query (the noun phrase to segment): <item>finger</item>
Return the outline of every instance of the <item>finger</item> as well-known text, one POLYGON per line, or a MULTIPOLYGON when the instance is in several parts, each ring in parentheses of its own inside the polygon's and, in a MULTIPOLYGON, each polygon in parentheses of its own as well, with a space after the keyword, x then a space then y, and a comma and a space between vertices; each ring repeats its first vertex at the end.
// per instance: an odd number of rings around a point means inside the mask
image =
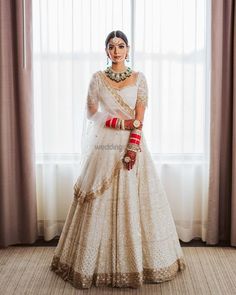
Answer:
POLYGON ((136 161, 136 159, 134 159, 133 163, 133 167, 136 161))
POLYGON ((130 163, 130 169, 132 169, 132 160, 130 163))
POLYGON ((132 168, 131 166, 131 162, 129 162, 129 170, 133 169, 132 168))

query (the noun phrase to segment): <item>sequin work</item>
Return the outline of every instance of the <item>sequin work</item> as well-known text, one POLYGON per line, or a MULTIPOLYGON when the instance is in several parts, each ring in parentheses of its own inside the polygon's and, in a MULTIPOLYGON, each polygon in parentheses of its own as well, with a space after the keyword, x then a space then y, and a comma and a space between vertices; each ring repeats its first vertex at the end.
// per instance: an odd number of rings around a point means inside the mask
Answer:
POLYGON ((137 273, 118 273, 114 274, 110 273, 96 273, 91 276, 87 276, 74 271, 74 269, 66 264, 61 263, 58 257, 54 256, 51 268, 60 276, 66 281, 70 282, 75 288, 81 289, 85 289, 89 288, 93 285, 97 287, 107 286, 116 287, 124 287, 137 288, 143 285, 143 283, 159 283, 173 279, 175 277, 178 270, 185 270, 186 266, 183 259, 179 259, 171 265, 162 269, 145 269, 141 272, 137 273))
MULTIPOLYGON (((128 171, 120 160, 120 151, 110 149, 104 150, 96 149, 92 151, 74 187, 74 194, 57 247, 55 248, 50 267, 53 272, 79 289, 87 289, 93 286, 127 287, 134 288, 140 287, 145 283, 162 283, 170 280, 185 269, 186 265, 166 193, 155 167, 154 162, 146 144, 145 134, 142 134, 141 144, 141 152, 137 153, 136 161, 132 170, 128 171)), ((114 94, 114 108, 120 107, 131 116, 136 103, 147 105, 148 98, 147 85, 144 74, 140 73, 137 87, 125 87, 120 95, 114 94)), ((96 105, 102 101, 107 102, 114 93, 94 74, 88 97, 88 105, 96 105)), ((107 144, 116 143, 122 146, 127 144, 129 133, 125 131, 115 131, 110 128, 104 129, 100 133, 101 139, 99 143, 107 144)))

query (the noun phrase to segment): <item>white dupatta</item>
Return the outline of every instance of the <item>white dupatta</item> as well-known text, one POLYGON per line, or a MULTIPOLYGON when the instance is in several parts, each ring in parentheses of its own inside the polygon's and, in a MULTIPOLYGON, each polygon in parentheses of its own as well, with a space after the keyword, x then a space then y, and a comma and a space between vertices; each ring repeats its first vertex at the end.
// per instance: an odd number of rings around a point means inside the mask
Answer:
MULTIPOLYGON (((117 117, 123 119, 135 119, 135 105, 131 106, 127 103, 120 93, 107 82, 105 75, 101 70, 93 74, 89 84, 87 99, 84 116, 82 139, 82 153, 80 167, 80 174, 74 186, 74 197, 80 202, 88 201, 102 195, 102 194, 110 185, 120 169, 125 168, 122 161, 129 138, 130 130, 120 130, 104 127, 106 120, 112 117, 117 117)), ((147 103, 147 86, 145 77, 140 71, 142 80, 141 86, 138 90, 136 98, 138 101, 147 103)))

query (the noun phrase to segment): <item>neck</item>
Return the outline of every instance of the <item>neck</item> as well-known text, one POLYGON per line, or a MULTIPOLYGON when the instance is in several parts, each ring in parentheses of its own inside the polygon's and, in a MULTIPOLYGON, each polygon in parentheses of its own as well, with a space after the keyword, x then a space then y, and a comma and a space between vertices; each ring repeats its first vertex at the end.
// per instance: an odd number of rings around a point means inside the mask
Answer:
POLYGON ((112 63, 112 64, 111 68, 115 71, 117 72, 121 72, 126 70, 126 67, 124 63, 112 63))

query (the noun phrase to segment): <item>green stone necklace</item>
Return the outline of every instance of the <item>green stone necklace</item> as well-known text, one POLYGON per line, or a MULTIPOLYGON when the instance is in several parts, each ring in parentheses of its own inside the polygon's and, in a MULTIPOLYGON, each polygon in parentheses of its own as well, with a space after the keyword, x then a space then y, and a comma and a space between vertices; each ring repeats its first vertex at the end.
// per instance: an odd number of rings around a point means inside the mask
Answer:
POLYGON ((130 67, 126 67, 128 68, 124 71, 122 72, 116 72, 110 67, 112 66, 106 68, 108 69, 105 70, 105 74, 112 80, 117 81, 115 82, 119 82, 123 80, 124 80, 132 74, 132 69, 130 67))

